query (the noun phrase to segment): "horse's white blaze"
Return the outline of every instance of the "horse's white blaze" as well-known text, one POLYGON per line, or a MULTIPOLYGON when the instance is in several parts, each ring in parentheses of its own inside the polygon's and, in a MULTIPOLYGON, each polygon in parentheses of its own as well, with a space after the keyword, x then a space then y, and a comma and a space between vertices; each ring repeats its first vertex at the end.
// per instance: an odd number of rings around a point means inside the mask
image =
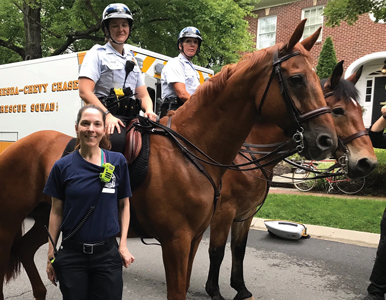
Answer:
POLYGON ((352 97, 350 98, 351 100, 355 105, 356 106, 358 106, 357 100, 356 102, 352 97))

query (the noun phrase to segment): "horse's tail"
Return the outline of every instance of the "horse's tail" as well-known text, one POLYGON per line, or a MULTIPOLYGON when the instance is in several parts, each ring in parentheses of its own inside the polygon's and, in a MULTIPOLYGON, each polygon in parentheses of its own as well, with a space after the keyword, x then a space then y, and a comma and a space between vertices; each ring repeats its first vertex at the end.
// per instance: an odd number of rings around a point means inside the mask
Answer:
POLYGON ((12 279, 16 278, 20 273, 21 267, 20 253, 17 241, 22 237, 23 233, 23 223, 19 229, 15 237, 10 251, 10 255, 9 259, 8 264, 6 267, 5 274, 5 281, 6 283, 12 279))

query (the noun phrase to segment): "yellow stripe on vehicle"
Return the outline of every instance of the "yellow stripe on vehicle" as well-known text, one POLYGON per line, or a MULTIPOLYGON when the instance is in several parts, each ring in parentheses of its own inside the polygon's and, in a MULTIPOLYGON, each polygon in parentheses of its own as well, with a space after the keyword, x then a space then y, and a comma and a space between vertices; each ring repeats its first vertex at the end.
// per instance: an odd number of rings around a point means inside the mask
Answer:
POLYGON ((142 72, 146 73, 151 66, 154 62, 156 59, 156 58, 148 56, 144 59, 143 63, 142 72))
POLYGON ((12 144, 14 143, 12 142, 6 142, 2 141, 4 142, 0 142, 0 153, 1 153, 8 147, 12 144))
POLYGON ((204 83, 205 79, 202 72, 201 71, 197 71, 199 75, 200 79, 199 82, 200 80, 200 84, 204 83))
POLYGON ((81 65, 83 62, 85 54, 86 56, 86 51, 82 51, 84 52, 80 52, 77 54, 78 58, 78 65, 81 65))

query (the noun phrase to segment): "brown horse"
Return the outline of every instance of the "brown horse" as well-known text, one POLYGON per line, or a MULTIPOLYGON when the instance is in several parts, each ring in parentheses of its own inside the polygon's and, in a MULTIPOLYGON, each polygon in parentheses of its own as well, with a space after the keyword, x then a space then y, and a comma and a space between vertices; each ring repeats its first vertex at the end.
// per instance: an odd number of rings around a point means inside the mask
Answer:
MULTIPOLYGON (((303 34, 305 19, 296 29, 287 44, 281 44, 247 55, 237 64, 227 67, 200 87, 188 102, 174 113, 172 118, 161 119, 162 124, 172 121, 170 127, 188 139, 205 153, 218 162, 225 165, 231 164, 256 120, 262 123, 272 121, 291 135, 298 131, 303 133, 305 146, 303 154, 310 158, 320 159, 335 150, 337 139, 333 121, 328 109, 317 77, 311 66, 309 51, 317 39, 320 29, 301 43, 297 43, 303 34)), ((222 167, 206 165, 199 170, 175 144, 165 136, 151 135, 150 142, 149 170, 145 181, 135 190, 131 199, 131 206, 144 230, 151 236, 157 238, 161 242, 167 285, 167 296, 169 300, 186 300, 193 260, 203 232, 209 225, 213 212, 222 177, 226 169, 222 167), (207 176, 203 176, 203 169, 207 176)), ((21 260, 31 281, 35 299, 45 299, 46 291, 33 262, 33 256, 38 247, 47 240, 42 224, 48 215, 40 210, 42 203, 50 204, 50 199, 41 193, 50 170, 55 161, 59 159, 69 137, 57 132, 46 131, 35 133, 15 143, 0 155, 0 181, 3 187, 0 197, 0 276, 10 278, 12 269, 7 269, 10 263, 10 252, 21 255, 21 260), (34 210, 36 222, 31 231, 19 239, 21 222, 34 210)), ((0 300, 3 299, 1 286, 0 300)))
MULTIPOLYGON (((231 286, 238 292, 234 299, 254 299, 244 284, 243 269, 243 263, 249 228, 254 214, 258 206, 264 202, 269 190, 269 182, 272 178, 272 173, 275 163, 263 169, 268 177, 267 181, 260 170, 243 172, 227 171, 223 177, 223 187, 221 199, 210 225, 210 245, 209 249, 210 261, 210 268, 206 285, 206 290, 213 300, 219 300, 224 299, 220 293, 218 281, 220 268, 229 231, 231 229, 231 243, 232 259, 231 286)), ((336 66, 330 79, 321 81, 327 102, 331 109, 338 136, 342 141, 341 146, 336 153, 336 157, 347 157, 348 175, 353 178, 363 177, 369 174, 376 166, 376 159, 370 139, 365 133, 365 128, 363 123, 361 106, 357 103, 358 93, 354 86, 360 77, 361 69, 346 80, 341 78, 343 72, 342 61, 336 66)), ((282 130, 273 124, 265 124, 263 132, 261 124, 256 124, 249 135, 246 142, 254 144, 270 144, 284 141, 288 139, 283 135, 282 130)), ((245 163, 246 159, 239 154, 235 159, 235 163, 245 163)), ((259 149, 263 152, 268 149, 259 149)))

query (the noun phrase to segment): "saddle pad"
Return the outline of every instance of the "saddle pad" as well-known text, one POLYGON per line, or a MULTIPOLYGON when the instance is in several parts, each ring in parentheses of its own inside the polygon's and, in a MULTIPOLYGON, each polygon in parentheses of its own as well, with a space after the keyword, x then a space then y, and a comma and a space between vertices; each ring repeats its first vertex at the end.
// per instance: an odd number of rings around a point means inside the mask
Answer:
MULTIPOLYGON (((140 186, 145 179, 147 175, 150 149, 150 139, 148 133, 144 133, 142 136, 142 148, 138 156, 129 166, 129 173, 131 186, 132 192, 139 186, 140 186)), ((142 227, 138 220, 134 211, 131 205, 131 209, 130 216, 131 214, 130 223, 130 228, 135 232, 138 237, 145 238, 151 238, 145 231, 142 227)))
POLYGON ((148 167, 150 148, 150 141, 149 134, 145 132, 142 136, 142 147, 137 157, 129 166, 129 173, 132 192, 133 191, 145 180, 148 171, 148 167))

